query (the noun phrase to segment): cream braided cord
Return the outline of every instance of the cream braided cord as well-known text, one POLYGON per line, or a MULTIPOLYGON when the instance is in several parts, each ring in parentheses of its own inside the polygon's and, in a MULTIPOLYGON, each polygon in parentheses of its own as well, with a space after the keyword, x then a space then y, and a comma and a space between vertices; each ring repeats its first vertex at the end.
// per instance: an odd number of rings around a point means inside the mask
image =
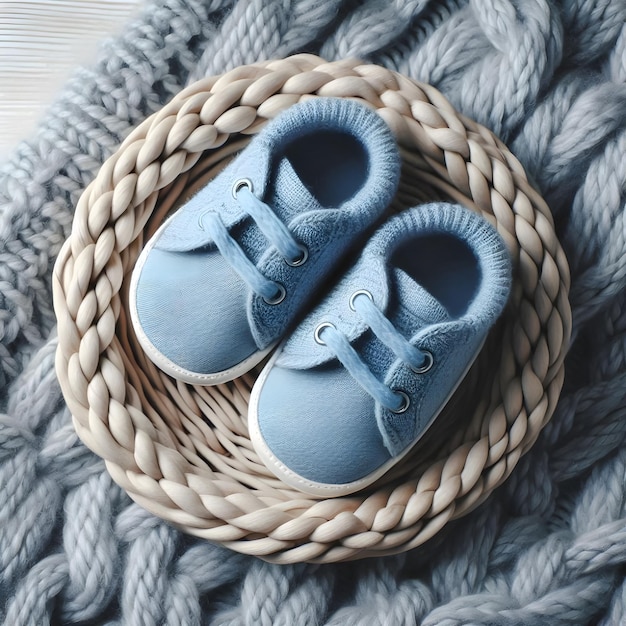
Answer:
POLYGON ((59 337, 57 373, 77 431, 84 443, 104 459, 111 475, 140 505, 190 533, 280 563, 304 561, 329 562, 400 552, 424 543, 449 521, 470 511, 507 477, 553 413, 563 382, 563 362, 570 336, 569 271, 546 204, 528 182, 520 163, 489 130, 458 114, 438 91, 388 70, 354 60, 328 63, 312 55, 302 55, 243 67, 194 83, 133 131, 84 192, 77 207, 72 230, 55 266, 53 285, 59 337), (217 172, 268 119, 301 99, 319 96, 355 97, 370 104, 393 130, 403 152, 403 176, 394 211, 434 198, 452 198, 487 217, 504 237, 515 262, 515 282, 508 308, 443 419, 456 425, 434 455, 425 456, 420 447, 374 491, 343 498, 320 501, 290 489, 269 474, 250 446, 245 419, 254 372, 227 384, 205 389, 172 381, 147 360, 136 343, 125 314, 128 278, 142 245, 170 209, 217 172))

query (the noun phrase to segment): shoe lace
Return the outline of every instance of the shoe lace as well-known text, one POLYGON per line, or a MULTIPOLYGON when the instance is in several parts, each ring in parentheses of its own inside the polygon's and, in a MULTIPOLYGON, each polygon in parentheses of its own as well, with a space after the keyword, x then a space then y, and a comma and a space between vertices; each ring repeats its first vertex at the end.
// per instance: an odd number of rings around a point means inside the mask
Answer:
MULTIPOLYGON (((220 215, 214 211, 207 211, 200 216, 199 224, 211 237, 220 253, 244 281, 269 304, 277 304, 283 300, 286 294, 283 285, 264 276, 247 256, 239 244, 230 234, 220 215)), ((268 241, 274 245, 287 264, 293 267, 302 265, 308 257, 308 250, 294 238, 292 234, 270 207, 253 194, 251 181, 244 179, 236 182, 233 186, 233 195, 244 212, 252 218, 268 241)))
MULTIPOLYGON (((394 413, 402 413, 408 409, 410 402, 408 395, 402 390, 391 388, 378 379, 350 343, 347 337, 329 322, 324 322, 315 327, 315 340, 329 349, 360 386, 378 402, 394 413)), ((415 374, 423 374, 432 367, 434 360, 430 352, 412 345, 395 327, 392 323, 374 303, 371 293, 365 290, 358 290, 350 297, 350 307, 368 326, 375 336, 411 369, 415 374)))

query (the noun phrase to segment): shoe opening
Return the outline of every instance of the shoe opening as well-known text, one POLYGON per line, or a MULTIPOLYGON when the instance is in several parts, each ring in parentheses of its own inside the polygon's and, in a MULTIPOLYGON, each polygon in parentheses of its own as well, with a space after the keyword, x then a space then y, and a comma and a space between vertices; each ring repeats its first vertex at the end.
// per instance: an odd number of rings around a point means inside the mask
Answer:
POLYGON ((300 137, 290 143, 284 155, 302 182, 321 205, 328 208, 337 207, 349 200, 364 186, 368 175, 368 160, 366 150, 359 140, 349 134, 337 131, 327 130, 300 137))
POLYGON ((465 314, 477 294, 481 281, 481 269, 477 258, 467 244, 456 237, 446 234, 435 233, 407 240, 395 250, 391 260, 393 265, 403 270, 432 295, 447 311, 451 317, 457 318, 465 314))

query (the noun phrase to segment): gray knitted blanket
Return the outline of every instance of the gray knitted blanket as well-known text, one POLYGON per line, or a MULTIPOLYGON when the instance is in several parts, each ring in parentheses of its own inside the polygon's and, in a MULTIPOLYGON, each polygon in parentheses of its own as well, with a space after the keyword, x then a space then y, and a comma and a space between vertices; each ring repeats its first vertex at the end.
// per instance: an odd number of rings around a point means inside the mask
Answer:
POLYGON ((178 0, 151 0, 138 20, 121 37, 104 45, 96 67, 78 70, 31 140, 21 144, 0 174, 0 619, 9 626, 55 624, 200 625, 417 624, 447 626, 458 624, 626 624, 626 354, 626 0, 178 0), (571 266, 574 331, 563 394, 554 417, 506 483, 472 514, 446 526, 434 541, 403 555, 336 565, 276 566, 181 534, 136 505, 110 480, 103 463, 76 438, 54 374, 55 324, 51 303, 51 270, 82 190, 132 127, 159 108, 190 81, 262 59, 281 57, 300 51, 313 52, 331 60, 355 55, 437 86, 460 111, 495 131, 514 151, 550 205, 571 266))

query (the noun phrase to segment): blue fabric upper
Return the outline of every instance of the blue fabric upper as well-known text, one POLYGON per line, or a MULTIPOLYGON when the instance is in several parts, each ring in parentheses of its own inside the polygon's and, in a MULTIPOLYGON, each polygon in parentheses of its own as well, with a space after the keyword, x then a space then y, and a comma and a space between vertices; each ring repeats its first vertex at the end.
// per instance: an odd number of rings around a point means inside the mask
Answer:
POLYGON ((501 313, 509 295, 511 276, 510 258, 501 238, 486 220, 459 205, 436 203, 411 209, 392 218, 373 235, 356 262, 321 303, 308 314, 278 349, 279 353, 265 379, 259 395, 257 417, 262 437, 275 456, 296 474, 313 481, 328 484, 342 484, 361 479, 415 442, 440 410, 474 358, 487 333, 501 313), (404 391, 410 399, 409 409, 397 414, 382 406, 348 374, 331 349, 315 341, 315 332, 321 323, 331 323, 344 334, 373 374, 392 389, 404 391), (411 344, 432 354, 435 362, 428 372, 417 375, 375 334, 350 306, 351 295, 362 289, 369 291, 375 304, 411 344))
POLYGON ((345 99, 315 98, 291 107, 267 124, 229 166, 178 210, 159 233, 138 277, 135 298, 139 323, 152 346, 177 365, 189 371, 207 374, 225 370, 278 341, 360 235, 379 218, 395 194, 399 176, 400 160, 393 136, 383 120, 363 104, 345 99), (294 238, 308 249, 308 260, 297 268, 287 264, 232 192, 234 182, 248 178, 254 195, 268 205, 294 238), (215 212, 239 247, 262 275, 284 287, 287 295, 282 303, 273 306, 252 290, 235 267, 225 263, 204 223, 208 212, 215 212))

